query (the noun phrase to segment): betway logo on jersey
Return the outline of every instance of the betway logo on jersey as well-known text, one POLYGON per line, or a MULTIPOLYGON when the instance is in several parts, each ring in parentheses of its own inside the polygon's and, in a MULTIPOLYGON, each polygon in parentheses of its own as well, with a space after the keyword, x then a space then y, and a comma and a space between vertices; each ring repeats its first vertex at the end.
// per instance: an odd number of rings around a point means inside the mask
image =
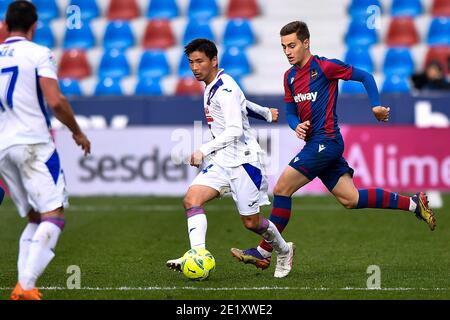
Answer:
POLYGON ((312 92, 304 94, 300 93, 294 96, 294 101, 297 103, 306 101, 310 101, 315 102, 317 97, 318 92, 312 92))

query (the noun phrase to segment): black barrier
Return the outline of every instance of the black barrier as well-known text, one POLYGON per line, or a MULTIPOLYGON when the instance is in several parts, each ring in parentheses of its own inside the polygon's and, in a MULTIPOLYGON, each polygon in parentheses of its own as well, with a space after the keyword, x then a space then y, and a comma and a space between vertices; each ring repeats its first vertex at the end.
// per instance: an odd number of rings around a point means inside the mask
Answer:
MULTIPOLYGON (((204 121, 203 102, 203 97, 199 96, 195 97, 157 96, 153 97, 88 97, 70 98, 75 113, 80 117, 84 117, 84 121, 89 127, 100 128, 111 127, 122 128, 126 126, 159 125, 179 125, 190 124, 194 121, 204 121)), ((391 107, 390 123, 395 124, 419 124, 426 127, 436 125, 442 126, 450 122, 450 92, 449 94, 405 95, 382 95, 381 102, 385 105, 391 107)), ((337 111, 339 122, 343 124, 372 124, 376 122, 372 114, 368 99, 365 95, 347 95, 341 94, 338 99, 337 111)), ((248 99, 261 105, 275 107, 280 109, 280 124, 286 123, 283 98, 279 96, 247 96, 248 99)), ((254 119, 255 124, 262 121, 254 119)))

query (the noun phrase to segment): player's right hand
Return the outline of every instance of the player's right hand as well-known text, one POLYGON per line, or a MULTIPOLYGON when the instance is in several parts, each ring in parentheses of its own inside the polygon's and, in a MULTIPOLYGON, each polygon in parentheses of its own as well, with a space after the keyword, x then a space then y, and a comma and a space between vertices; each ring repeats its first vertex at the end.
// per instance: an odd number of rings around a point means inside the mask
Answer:
POLYGON ((74 134, 72 136, 76 144, 81 147, 84 152, 84 154, 86 157, 89 153, 90 155, 91 144, 89 140, 85 134, 81 132, 80 133, 74 134))
POLYGON ((310 126, 310 121, 308 120, 306 121, 301 123, 297 126, 295 130, 296 134, 299 139, 305 140, 306 136, 306 133, 310 126))

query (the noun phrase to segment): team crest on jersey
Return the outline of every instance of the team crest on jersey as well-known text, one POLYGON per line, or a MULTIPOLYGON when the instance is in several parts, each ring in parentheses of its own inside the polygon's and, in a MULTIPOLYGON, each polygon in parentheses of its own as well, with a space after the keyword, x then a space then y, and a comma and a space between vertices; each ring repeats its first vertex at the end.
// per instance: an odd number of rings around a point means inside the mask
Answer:
POLYGON ((212 124, 210 123, 214 122, 214 120, 209 111, 208 107, 206 107, 204 108, 206 119, 208 124, 212 124))
POLYGON ((311 72, 311 80, 313 80, 317 79, 318 75, 318 71, 316 69, 312 69, 311 72))

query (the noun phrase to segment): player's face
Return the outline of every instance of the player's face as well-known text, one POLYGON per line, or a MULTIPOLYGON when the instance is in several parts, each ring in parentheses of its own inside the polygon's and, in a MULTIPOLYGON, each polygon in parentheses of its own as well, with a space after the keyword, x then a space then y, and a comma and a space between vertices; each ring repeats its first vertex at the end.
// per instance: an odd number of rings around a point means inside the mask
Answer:
POLYGON ((203 52, 198 51, 194 51, 188 56, 189 62, 189 66, 195 77, 199 81, 203 81, 207 84, 214 80, 217 70, 217 56, 211 59, 203 52))
POLYGON ((291 65, 300 64, 304 60, 307 55, 309 51, 309 39, 305 39, 303 42, 297 38, 296 32, 285 36, 281 36, 281 44, 284 52, 288 60, 291 65))

